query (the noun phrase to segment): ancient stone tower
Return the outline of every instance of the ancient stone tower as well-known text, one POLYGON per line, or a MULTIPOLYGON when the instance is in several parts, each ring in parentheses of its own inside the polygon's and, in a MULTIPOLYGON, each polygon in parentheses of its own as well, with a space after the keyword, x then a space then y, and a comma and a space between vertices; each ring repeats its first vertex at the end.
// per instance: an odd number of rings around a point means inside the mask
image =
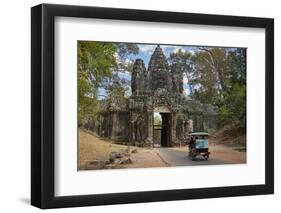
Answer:
POLYGON ((151 73, 152 87, 153 90, 156 90, 160 88, 166 89, 167 91, 171 91, 171 79, 169 74, 170 70, 168 69, 170 69, 165 56, 163 53, 163 52, 159 45, 158 45, 155 50, 151 57, 148 67, 148 72, 151 73))
POLYGON ((131 87, 132 95, 128 100, 123 97, 113 97, 109 100, 102 100, 97 132, 104 134, 106 136, 118 141, 125 141, 131 143, 140 143, 153 145, 155 142, 153 138, 154 132, 154 125, 153 121, 155 112, 160 113, 162 118, 161 135, 161 146, 173 146, 179 144, 185 135, 190 132, 197 131, 212 131, 216 128, 217 124, 216 120, 217 114, 212 106, 204 105, 197 101, 192 100, 183 93, 183 76, 180 68, 176 65, 169 65, 161 47, 158 45, 155 49, 150 59, 147 70, 142 59, 136 59, 134 63, 131 78, 131 87))

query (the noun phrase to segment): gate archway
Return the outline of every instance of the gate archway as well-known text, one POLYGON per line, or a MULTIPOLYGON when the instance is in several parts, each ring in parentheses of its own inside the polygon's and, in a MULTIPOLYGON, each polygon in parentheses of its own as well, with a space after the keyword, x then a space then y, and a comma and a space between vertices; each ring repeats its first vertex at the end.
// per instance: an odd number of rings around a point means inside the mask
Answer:
POLYGON ((168 147, 172 145, 172 126, 171 121, 172 123, 172 118, 170 110, 169 111, 168 107, 162 106, 158 107, 157 106, 154 110, 154 114, 153 131, 153 143, 156 145, 163 147, 168 147))

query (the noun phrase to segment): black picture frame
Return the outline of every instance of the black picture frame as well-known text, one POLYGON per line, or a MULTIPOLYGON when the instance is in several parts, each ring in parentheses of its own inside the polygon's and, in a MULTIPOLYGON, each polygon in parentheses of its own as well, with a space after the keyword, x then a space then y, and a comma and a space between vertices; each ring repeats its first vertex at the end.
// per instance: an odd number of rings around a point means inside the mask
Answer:
POLYGON ((205 198, 216 198, 220 197, 270 194, 274 193, 274 20, 269 18, 262 18, 231 16, 186 13, 155 11, 123 9, 119 9, 96 7, 56 5, 50 4, 42 4, 31 8, 31 125, 31 204, 37 207, 45 209, 52 208, 114 204, 148 202, 205 198), (260 185, 230 186, 210 188, 185 189, 121 193, 65 196, 56 197, 54 194, 55 184, 54 158, 55 108, 54 62, 55 58, 54 33, 54 21, 57 16, 69 17, 92 18, 140 21, 208 25, 245 27, 256 28, 264 28, 266 33, 265 63, 265 79, 266 99, 265 113, 266 117, 265 140, 265 184, 260 185))

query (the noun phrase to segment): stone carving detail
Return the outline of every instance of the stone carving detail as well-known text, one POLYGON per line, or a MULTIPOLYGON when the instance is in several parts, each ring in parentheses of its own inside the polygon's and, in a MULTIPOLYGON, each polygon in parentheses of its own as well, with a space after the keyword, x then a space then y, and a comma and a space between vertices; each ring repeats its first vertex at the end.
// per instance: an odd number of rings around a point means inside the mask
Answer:
POLYGON ((149 76, 147 71, 146 70, 143 60, 139 59, 136 59, 135 64, 134 62, 133 68, 131 82, 132 94, 135 95, 139 95, 148 94, 150 91, 151 90, 149 82, 150 82, 150 76, 149 76))
POLYGON ((166 58, 162 50, 159 45, 158 45, 155 50, 151 57, 148 67, 148 72, 151 73, 152 87, 152 90, 155 90, 159 88, 165 88, 169 91, 171 91, 172 87, 172 82, 171 75, 168 73, 170 72, 168 63, 167 62, 166 58))

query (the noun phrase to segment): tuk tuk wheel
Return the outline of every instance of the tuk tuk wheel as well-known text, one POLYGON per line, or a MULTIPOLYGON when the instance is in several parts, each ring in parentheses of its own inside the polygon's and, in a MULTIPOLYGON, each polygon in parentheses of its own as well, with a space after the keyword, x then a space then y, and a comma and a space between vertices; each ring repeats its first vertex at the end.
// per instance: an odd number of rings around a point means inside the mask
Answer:
POLYGON ((209 159, 209 155, 207 154, 208 155, 204 155, 205 160, 208 160, 209 159))

